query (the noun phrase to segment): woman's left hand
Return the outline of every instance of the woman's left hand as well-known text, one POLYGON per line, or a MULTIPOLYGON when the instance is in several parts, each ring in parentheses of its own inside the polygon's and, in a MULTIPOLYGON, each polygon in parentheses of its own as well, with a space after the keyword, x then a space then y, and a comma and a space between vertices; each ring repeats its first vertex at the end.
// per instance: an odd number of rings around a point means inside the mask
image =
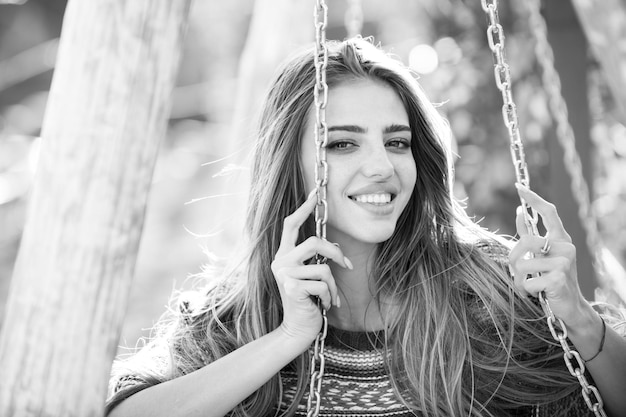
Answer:
POLYGON ((520 239, 510 253, 509 258, 511 271, 514 276, 515 284, 522 294, 537 297, 542 290, 555 316, 563 320, 568 327, 577 325, 578 321, 582 319, 589 305, 583 297, 578 284, 576 262, 576 249, 572 242, 571 238, 564 228, 561 220, 554 205, 545 200, 532 191, 521 185, 516 184, 520 196, 533 208, 538 212, 542 219, 547 232, 545 237, 529 235, 525 224, 523 212, 518 210, 516 221, 516 226, 520 239), (535 257, 528 257, 529 253, 533 253, 535 257))

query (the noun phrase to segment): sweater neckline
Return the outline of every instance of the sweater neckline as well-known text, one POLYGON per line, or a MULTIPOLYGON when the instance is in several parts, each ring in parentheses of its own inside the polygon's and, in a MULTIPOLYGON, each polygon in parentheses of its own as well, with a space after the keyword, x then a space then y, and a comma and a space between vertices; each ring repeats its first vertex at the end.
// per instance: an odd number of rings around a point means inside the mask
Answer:
POLYGON ((371 331, 357 331, 340 329, 329 325, 328 328, 326 340, 326 345, 331 347, 362 351, 369 351, 379 349, 384 347, 385 330, 371 331))

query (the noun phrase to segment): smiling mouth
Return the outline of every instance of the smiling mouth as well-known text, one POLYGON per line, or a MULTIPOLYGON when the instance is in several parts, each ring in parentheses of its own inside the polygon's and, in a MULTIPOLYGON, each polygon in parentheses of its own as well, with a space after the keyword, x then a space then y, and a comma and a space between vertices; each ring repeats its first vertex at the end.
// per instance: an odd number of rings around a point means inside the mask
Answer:
POLYGON ((349 196, 349 198, 356 202, 363 203, 378 205, 383 205, 391 203, 395 197, 395 195, 388 193, 376 193, 374 194, 363 194, 359 195, 349 196))

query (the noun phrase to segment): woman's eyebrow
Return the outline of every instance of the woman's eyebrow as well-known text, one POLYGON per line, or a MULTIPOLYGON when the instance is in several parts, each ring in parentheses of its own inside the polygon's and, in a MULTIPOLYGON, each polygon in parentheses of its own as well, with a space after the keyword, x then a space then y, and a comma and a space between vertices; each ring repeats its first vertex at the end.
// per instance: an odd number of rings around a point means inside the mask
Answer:
MULTIPOLYGON (((367 133, 368 129, 357 125, 338 125, 329 127, 328 132, 339 131, 346 131, 356 133, 367 133)), ((388 134, 388 133, 405 132, 410 132, 411 130, 408 125, 398 124, 392 124, 383 128, 383 133, 388 134)))
POLYGON ((367 133, 367 129, 357 125, 339 125, 337 126, 333 126, 329 127, 328 131, 330 132, 337 131, 345 131, 357 133, 367 133))
POLYGON ((409 126, 401 124, 393 124, 388 126, 384 129, 383 133, 388 134, 386 133, 406 132, 411 132, 411 130, 409 126))

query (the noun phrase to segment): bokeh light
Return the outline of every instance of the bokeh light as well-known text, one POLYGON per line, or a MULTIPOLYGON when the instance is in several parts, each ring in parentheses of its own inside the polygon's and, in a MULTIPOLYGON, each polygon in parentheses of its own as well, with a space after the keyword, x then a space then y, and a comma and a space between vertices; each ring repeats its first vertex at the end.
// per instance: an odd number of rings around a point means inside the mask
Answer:
POLYGON ((439 58, 436 50, 432 46, 425 44, 421 44, 412 48, 409 54, 409 66, 418 73, 424 75, 432 73, 438 68, 439 62, 439 58))

